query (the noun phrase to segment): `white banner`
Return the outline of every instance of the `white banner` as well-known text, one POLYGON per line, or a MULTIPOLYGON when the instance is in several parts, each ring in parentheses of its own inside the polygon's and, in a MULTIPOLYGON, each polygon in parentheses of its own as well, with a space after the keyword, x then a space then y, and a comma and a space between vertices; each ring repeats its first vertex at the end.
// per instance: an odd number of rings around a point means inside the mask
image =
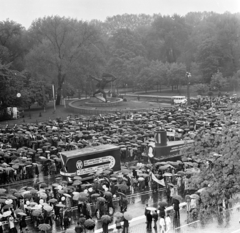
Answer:
POLYGON ((160 180, 156 178, 156 177, 152 172, 152 180, 153 180, 159 184, 163 186, 165 186, 165 184, 164 179, 160 180))

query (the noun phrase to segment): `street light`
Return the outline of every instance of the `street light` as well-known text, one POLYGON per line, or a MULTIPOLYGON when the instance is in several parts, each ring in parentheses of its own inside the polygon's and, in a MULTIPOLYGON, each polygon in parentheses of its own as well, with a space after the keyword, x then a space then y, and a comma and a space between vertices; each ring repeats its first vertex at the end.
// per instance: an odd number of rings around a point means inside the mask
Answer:
POLYGON ((191 77, 191 73, 190 72, 186 72, 187 82, 187 102, 189 106, 190 104, 190 83, 189 78, 191 77))
POLYGON ((19 98, 21 97, 21 93, 17 93, 16 97, 17 95, 17 98, 19 98))

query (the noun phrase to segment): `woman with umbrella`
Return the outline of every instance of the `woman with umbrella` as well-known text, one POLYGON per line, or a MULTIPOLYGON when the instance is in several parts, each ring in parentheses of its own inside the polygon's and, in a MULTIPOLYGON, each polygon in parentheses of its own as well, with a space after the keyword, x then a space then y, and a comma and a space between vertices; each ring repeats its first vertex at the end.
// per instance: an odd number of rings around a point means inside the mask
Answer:
POLYGON ((158 207, 159 211, 159 217, 161 218, 165 218, 165 211, 167 204, 168 206, 167 202, 163 201, 159 203, 159 209, 158 207))

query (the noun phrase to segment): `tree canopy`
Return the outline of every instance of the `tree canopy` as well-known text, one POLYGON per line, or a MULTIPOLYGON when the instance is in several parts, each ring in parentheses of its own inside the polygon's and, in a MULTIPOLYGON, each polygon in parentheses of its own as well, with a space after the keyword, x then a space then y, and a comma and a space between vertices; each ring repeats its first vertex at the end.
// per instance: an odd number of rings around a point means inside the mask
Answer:
POLYGON ((146 90, 156 86, 160 90, 162 85, 177 86, 186 84, 185 72, 191 72, 191 84, 196 83, 200 85, 209 85, 218 89, 225 87, 234 89, 238 88, 238 73, 240 69, 240 15, 227 13, 221 14, 210 12, 191 12, 183 16, 175 15, 169 16, 139 14, 141 15, 127 14, 109 17, 104 21, 93 20, 89 22, 81 21, 74 19, 56 16, 47 17, 36 19, 27 30, 17 23, 12 21, 6 21, 0 22, 0 54, 1 64, 5 65, 10 64, 9 69, 20 72, 24 71, 31 74, 30 78, 50 85, 54 84, 56 88, 56 101, 58 105, 63 94, 63 85, 72 86, 75 91, 86 92, 92 92, 92 83, 88 78, 89 74, 100 77, 103 72, 110 72, 118 78, 115 84, 116 88, 128 86, 137 89, 146 90))

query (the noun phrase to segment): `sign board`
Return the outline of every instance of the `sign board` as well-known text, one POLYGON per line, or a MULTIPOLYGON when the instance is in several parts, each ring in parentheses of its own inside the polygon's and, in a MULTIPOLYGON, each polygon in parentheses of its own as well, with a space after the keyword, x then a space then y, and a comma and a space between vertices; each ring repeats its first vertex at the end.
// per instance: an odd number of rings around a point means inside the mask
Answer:
POLYGON ((179 156, 181 155, 181 149, 191 146, 193 146, 192 145, 194 141, 193 140, 192 140, 185 141, 169 141, 167 146, 156 146, 155 149, 155 157, 162 160, 167 159, 167 161, 170 157, 179 156))
POLYGON ((62 163, 66 173, 71 174, 75 174, 79 175, 84 176, 95 173, 100 170, 102 171, 109 168, 114 171, 118 171, 121 169, 120 162, 120 148, 116 146, 112 145, 101 145, 99 146, 86 148, 70 151, 62 152, 61 157, 62 163))

